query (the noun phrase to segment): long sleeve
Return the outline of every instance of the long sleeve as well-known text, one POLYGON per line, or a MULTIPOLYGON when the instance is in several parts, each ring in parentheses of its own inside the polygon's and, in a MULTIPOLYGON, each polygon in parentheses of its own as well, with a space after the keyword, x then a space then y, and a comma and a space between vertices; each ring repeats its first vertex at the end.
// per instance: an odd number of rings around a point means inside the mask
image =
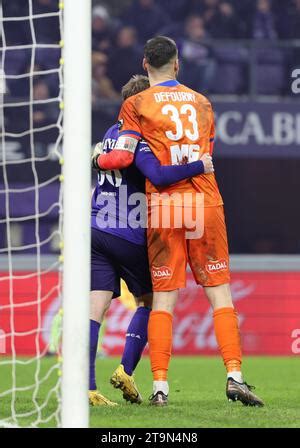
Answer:
POLYGON ((140 145, 136 152, 135 163, 137 167, 143 174, 146 177, 150 180, 153 185, 158 186, 165 186, 173 184, 185 179, 204 173, 204 166, 201 160, 182 165, 177 165, 163 166, 149 148, 148 146, 140 145))
POLYGON ((105 170, 123 169, 128 167, 132 163, 134 159, 134 155, 132 152, 124 150, 117 150, 117 149, 108 153, 99 155, 97 158, 97 162, 98 168, 105 170))

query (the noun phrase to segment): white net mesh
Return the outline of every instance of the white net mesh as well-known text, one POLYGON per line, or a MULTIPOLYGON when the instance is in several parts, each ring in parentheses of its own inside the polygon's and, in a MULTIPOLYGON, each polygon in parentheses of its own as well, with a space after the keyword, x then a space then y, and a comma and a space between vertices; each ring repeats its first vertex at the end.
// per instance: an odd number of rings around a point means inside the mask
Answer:
MULTIPOLYGON (((61 54, 63 43, 63 3, 56 0, 3 0, 0 7, 1 39, 0 87, 1 91, 0 124, 1 137, 0 160, 0 356, 0 426, 60 426, 60 359, 49 352, 49 334, 53 319, 60 307, 61 285, 61 263, 60 254, 62 235, 61 146, 62 135, 63 101, 62 95, 63 83, 63 60, 61 54)), ((52 331, 58 331, 60 321, 56 319, 56 327, 52 331)))

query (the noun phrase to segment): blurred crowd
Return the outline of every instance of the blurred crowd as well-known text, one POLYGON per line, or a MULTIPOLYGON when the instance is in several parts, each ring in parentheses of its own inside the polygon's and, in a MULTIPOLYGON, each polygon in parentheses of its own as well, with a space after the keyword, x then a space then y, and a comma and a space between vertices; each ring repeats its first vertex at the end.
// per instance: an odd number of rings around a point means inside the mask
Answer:
MULTIPOLYGON (((93 101, 95 106, 100 99, 119 99, 121 87, 133 73, 140 73, 143 47, 146 40, 155 34, 164 34, 174 38, 179 46, 181 59, 180 81, 199 91, 218 94, 247 94, 251 83, 250 77, 249 61, 255 62, 249 46, 239 43, 239 39, 249 39, 271 43, 267 49, 262 45, 255 51, 256 77, 256 91, 260 94, 285 94, 285 81, 287 72, 293 65, 297 51, 276 46, 277 40, 300 39, 300 0, 131 0, 117 1, 94 0, 93 4, 92 21, 93 101), (228 44, 227 39, 233 39, 234 43, 228 44)), ((16 22, 5 22, 2 39, 4 46, 13 46, 36 43, 59 43, 60 33, 58 17, 44 17, 16 22)), ((6 52, 4 69, 8 75, 16 75, 30 71, 39 72, 57 67, 61 49, 36 48, 34 64, 31 58, 32 54, 31 49, 17 49, 6 52)), ((44 75, 39 74, 34 76, 34 94, 38 96, 56 96, 58 92, 58 82, 56 73, 44 75)), ((3 12, 6 17, 29 16, 28 2, 21 0, 3 0, 3 12)), ((9 94, 17 98, 29 96, 29 79, 8 79, 7 84, 9 94)), ((43 14, 57 10, 58 0, 33 0, 33 14, 43 14)))
MULTIPOLYGON (((132 73, 141 72, 141 61, 143 46, 146 40, 156 34, 168 35, 176 40, 180 50, 181 61, 180 80, 196 90, 220 94, 245 94, 249 88, 249 62, 250 58, 249 47, 237 44, 223 46, 222 39, 246 39, 275 41, 300 38, 300 0, 162 0, 132 0, 123 5, 118 1, 119 7, 118 15, 111 16, 109 12, 110 1, 102 2, 94 6, 92 23, 93 49, 93 85, 94 100, 100 97, 115 98, 123 85, 132 73), (222 70, 223 78, 221 83, 218 75, 222 70), (218 43, 212 43, 211 39, 219 39, 218 43)), ((257 93, 266 94, 283 94, 286 71, 293 62, 293 53, 271 48, 267 53, 262 49, 257 52, 257 63, 261 65, 257 81, 257 93)))

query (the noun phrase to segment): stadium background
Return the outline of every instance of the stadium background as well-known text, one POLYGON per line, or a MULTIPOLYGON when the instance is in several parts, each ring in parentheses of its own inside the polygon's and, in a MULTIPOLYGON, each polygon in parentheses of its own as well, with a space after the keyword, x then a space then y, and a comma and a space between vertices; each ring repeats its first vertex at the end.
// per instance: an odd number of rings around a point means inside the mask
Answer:
MULTIPOLYGON (((179 45, 181 60, 180 81, 208 95, 215 109, 217 122, 217 139, 215 147, 215 165, 218 182, 224 199, 232 261, 232 285, 234 298, 241 317, 241 329, 245 353, 291 355, 294 351, 295 330, 299 327, 300 297, 300 211, 297 194, 300 188, 299 168, 300 120, 299 95, 292 90, 292 71, 300 66, 300 1, 236 0, 171 0, 94 1, 92 28, 93 44, 93 142, 101 141, 105 130, 115 122, 120 105, 120 88, 133 73, 140 73, 143 42, 156 33, 171 35, 179 45)), ((217 354, 209 310, 200 288, 195 287, 190 276, 187 289, 183 291, 176 310, 174 352, 180 354, 217 354)), ((115 300, 108 316, 103 350, 108 354, 120 353, 123 343, 123 336, 132 312, 125 290, 122 303, 115 300)), ((51 322, 59 307, 59 298, 51 290, 57 282, 58 272, 43 274, 42 295, 48 298, 43 303, 43 328, 40 335, 42 347, 48 341, 51 322)), ((46 74, 34 77, 34 100, 47 100, 58 96, 58 76, 46 74)), ((29 127, 28 109, 19 107, 5 109, 5 132, 15 134, 29 127)), ((11 245, 16 247, 35 243, 34 220, 22 223, 11 223, 11 245)), ((32 185, 33 177, 31 164, 14 164, 7 167, 10 186, 18 188, 32 185)), ((56 43, 60 39, 58 24, 54 18, 35 20, 37 40, 41 43, 56 43)), ((16 50, 8 52, 3 69, 7 75, 23 73, 29 64, 30 52, 16 50)), ((19 194, 10 193, 12 218, 33 214, 33 192, 19 194)), ((18 161, 30 156, 29 136, 8 138, 6 159, 18 161)), ((5 101, 19 102, 29 98, 29 81, 25 79, 7 79, 5 101)), ((35 305, 16 308, 15 327, 20 333, 36 327, 36 310, 35 305)), ((37 284, 35 279, 14 281, 14 299, 20 305, 36 297, 37 284)), ((59 110, 55 103, 34 106, 34 126, 46 126, 56 121, 59 110)), ((20 22, 18 29, 4 24, 7 45, 30 43, 31 35, 27 22, 20 22)), ((35 268, 35 248, 15 252, 13 259, 14 272, 21 274, 35 268)), ((0 194, 0 270, 3 276, 7 275, 5 211, 4 194, 0 194)), ((35 134, 35 151, 37 157, 46 157, 58 135, 56 129, 35 134)), ((57 66, 61 51, 53 49, 39 49, 36 54, 36 67, 46 70, 57 66)), ((42 266, 45 271, 60 254, 58 241, 52 239, 41 246, 42 266)), ((40 189, 40 211, 46 210, 57 200, 59 181, 40 189)), ((48 160, 37 164, 40 183, 60 173, 57 161, 48 160)), ((40 221, 40 238, 45 241, 57 225, 58 211, 54 210, 40 221)), ((31 354, 35 351, 34 335, 15 338, 17 354, 31 354)), ((26 15, 26 2, 3 0, 6 16, 26 15)), ((36 14, 56 10, 58 1, 34 0, 36 14)), ((2 282, 1 305, 9 302, 9 281, 2 282)), ((9 332, 9 312, 0 315, 0 329, 9 332)), ((1 169, 0 184, 3 193, 3 173, 1 169)), ((11 344, 7 341, 7 353, 11 344)))

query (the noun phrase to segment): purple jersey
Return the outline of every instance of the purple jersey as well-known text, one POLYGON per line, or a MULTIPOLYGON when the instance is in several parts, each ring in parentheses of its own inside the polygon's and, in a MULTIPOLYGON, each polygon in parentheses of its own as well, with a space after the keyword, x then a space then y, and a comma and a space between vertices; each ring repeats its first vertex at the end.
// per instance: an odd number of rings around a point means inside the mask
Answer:
MULTIPOLYGON (((133 163, 130 167, 121 170, 103 171, 99 171, 97 185, 93 194, 92 201, 92 220, 91 224, 93 228, 112 234, 131 242, 142 245, 146 245, 146 233, 145 229, 146 209, 146 204, 145 195, 141 194, 136 197, 132 195, 145 192, 145 178, 133 163), (144 203, 140 204, 141 199, 144 203)), ((118 136, 118 125, 116 124, 109 129, 106 133, 103 140, 103 146, 104 152, 109 152, 114 149, 118 136)), ((148 148, 146 143, 140 142, 139 147, 148 148)))

